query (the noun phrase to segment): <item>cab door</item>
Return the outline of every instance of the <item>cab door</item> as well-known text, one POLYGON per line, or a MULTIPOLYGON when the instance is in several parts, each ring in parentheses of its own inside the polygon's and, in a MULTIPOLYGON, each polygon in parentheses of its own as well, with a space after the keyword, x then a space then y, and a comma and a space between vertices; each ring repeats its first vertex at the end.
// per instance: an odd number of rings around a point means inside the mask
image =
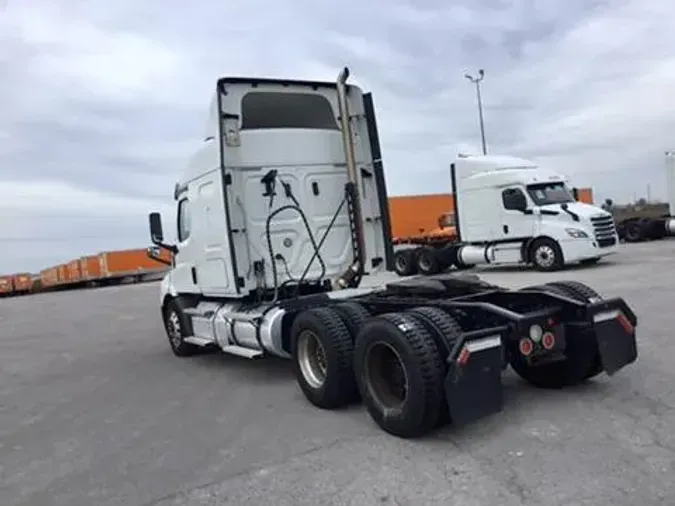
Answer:
POLYGON ((535 232, 536 222, 536 218, 525 194, 520 187, 507 187, 502 190, 501 195, 502 202, 501 213, 501 226, 500 233, 502 241, 506 242, 511 240, 516 241, 532 237, 535 232))

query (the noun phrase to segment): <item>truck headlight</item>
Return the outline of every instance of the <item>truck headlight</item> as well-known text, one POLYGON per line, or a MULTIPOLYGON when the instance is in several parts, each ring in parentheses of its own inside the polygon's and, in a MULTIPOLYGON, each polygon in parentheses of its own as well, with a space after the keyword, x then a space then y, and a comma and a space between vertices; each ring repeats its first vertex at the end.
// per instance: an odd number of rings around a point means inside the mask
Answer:
POLYGON ((574 238, 587 238, 588 236, 585 231, 581 230, 582 229, 570 228, 566 228, 565 230, 569 236, 573 237, 574 238))

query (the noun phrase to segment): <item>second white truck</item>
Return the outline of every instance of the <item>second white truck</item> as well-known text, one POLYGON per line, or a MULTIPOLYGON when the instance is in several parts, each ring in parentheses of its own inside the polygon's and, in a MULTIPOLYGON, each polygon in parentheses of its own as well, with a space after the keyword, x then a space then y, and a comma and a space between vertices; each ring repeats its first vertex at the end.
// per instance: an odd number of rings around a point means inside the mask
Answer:
POLYGON ((422 274, 431 275, 452 266, 462 269, 479 264, 529 264, 540 271, 555 271, 571 263, 591 264, 617 251, 619 241, 612 215, 599 207, 577 201, 564 175, 541 167, 529 160, 508 156, 487 156, 460 156, 451 165, 451 178, 455 208, 456 240, 441 247, 427 246, 419 248, 398 250, 395 254, 395 264, 400 275, 422 274))

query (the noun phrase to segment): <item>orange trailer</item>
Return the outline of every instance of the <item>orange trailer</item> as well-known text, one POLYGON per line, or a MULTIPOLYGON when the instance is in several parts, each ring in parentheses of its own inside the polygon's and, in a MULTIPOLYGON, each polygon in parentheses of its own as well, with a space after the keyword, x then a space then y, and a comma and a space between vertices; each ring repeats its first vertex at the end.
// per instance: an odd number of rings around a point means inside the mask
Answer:
POLYGON ((391 225, 392 237, 396 240, 424 236, 438 230, 440 226, 439 221, 443 216, 454 211, 453 194, 446 194, 436 194, 390 197, 388 201, 391 225))
POLYGON ((56 267, 57 269, 57 283, 60 285, 67 284, 69 280, 68 273, 67 265, 65 264, 61 264, 56 267))
POLYGON ((0 276, 0 296, 5 296, 13 293, 13 289, 12 276, 0 276))
POLYGON ((12 276, 13 289, 15 293, 26 293, 32 290, 33 280, 31 273, 19 273, 12 276))
POLYGON ((42 286, 46 288, 54 286, 59 284, 58 273, 58 267, 51 267, 41 271, 39 275, 40 281, 42 286))
MULTIPOLYGON (((162 271, 166 269, 165 265, 148 257, 146 249, 130 249, 128 250, 123 250, 103 252, 98 255, 100 271, 103 278, 116 278, 128 276, 135 276, 153 272, 162 271)), ((161 257, 170 260, 170 253, 162 249, 161 257)))
POLYGON ((82 277, 80 267, 79 259, 70 261, 67 265, 67 269, 68 281, 71 283, 75 283, 81 281, 82 277))
POLYGON ((82 257, 78 260, 82 280, 88 281, 91 280, 91 281, 99 279, 102 277, 101 273, 101 269, 98 255, 92 255, 88 256, 82 257))

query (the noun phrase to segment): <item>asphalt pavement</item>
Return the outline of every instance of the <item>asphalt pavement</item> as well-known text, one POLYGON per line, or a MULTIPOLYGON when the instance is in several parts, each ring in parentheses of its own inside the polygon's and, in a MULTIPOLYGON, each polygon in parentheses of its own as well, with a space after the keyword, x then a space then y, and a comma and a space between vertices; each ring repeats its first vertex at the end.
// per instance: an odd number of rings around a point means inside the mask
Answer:
POLYGON ((543 274, 520 269, 491 269, 480 272, 486 280, 514 288, 557 279, 575 279, 591 285, 606 296, 623 296, 639 316, 639 360, 610 379, 605 374, 584 386, 558 391, 544 391, 527 386, 509 370, 505 375, 506 404, 505 411, 461 430, 448 428, 422 440, 406 441, 389 436, 378 429, 359 405, 339 412, 320 411, 307 403, 298 389, 288 363, 280 360, 251 361, 218 353, 182 359, 172 355, 160 323, 157 283, 46 294, 0 300, 0 506, 64 506, 275 505, 280 506, 381 505, 631 505, 675 505, 675 308, 675 241, 626 245, 618 255, 593 267, 543 274))

